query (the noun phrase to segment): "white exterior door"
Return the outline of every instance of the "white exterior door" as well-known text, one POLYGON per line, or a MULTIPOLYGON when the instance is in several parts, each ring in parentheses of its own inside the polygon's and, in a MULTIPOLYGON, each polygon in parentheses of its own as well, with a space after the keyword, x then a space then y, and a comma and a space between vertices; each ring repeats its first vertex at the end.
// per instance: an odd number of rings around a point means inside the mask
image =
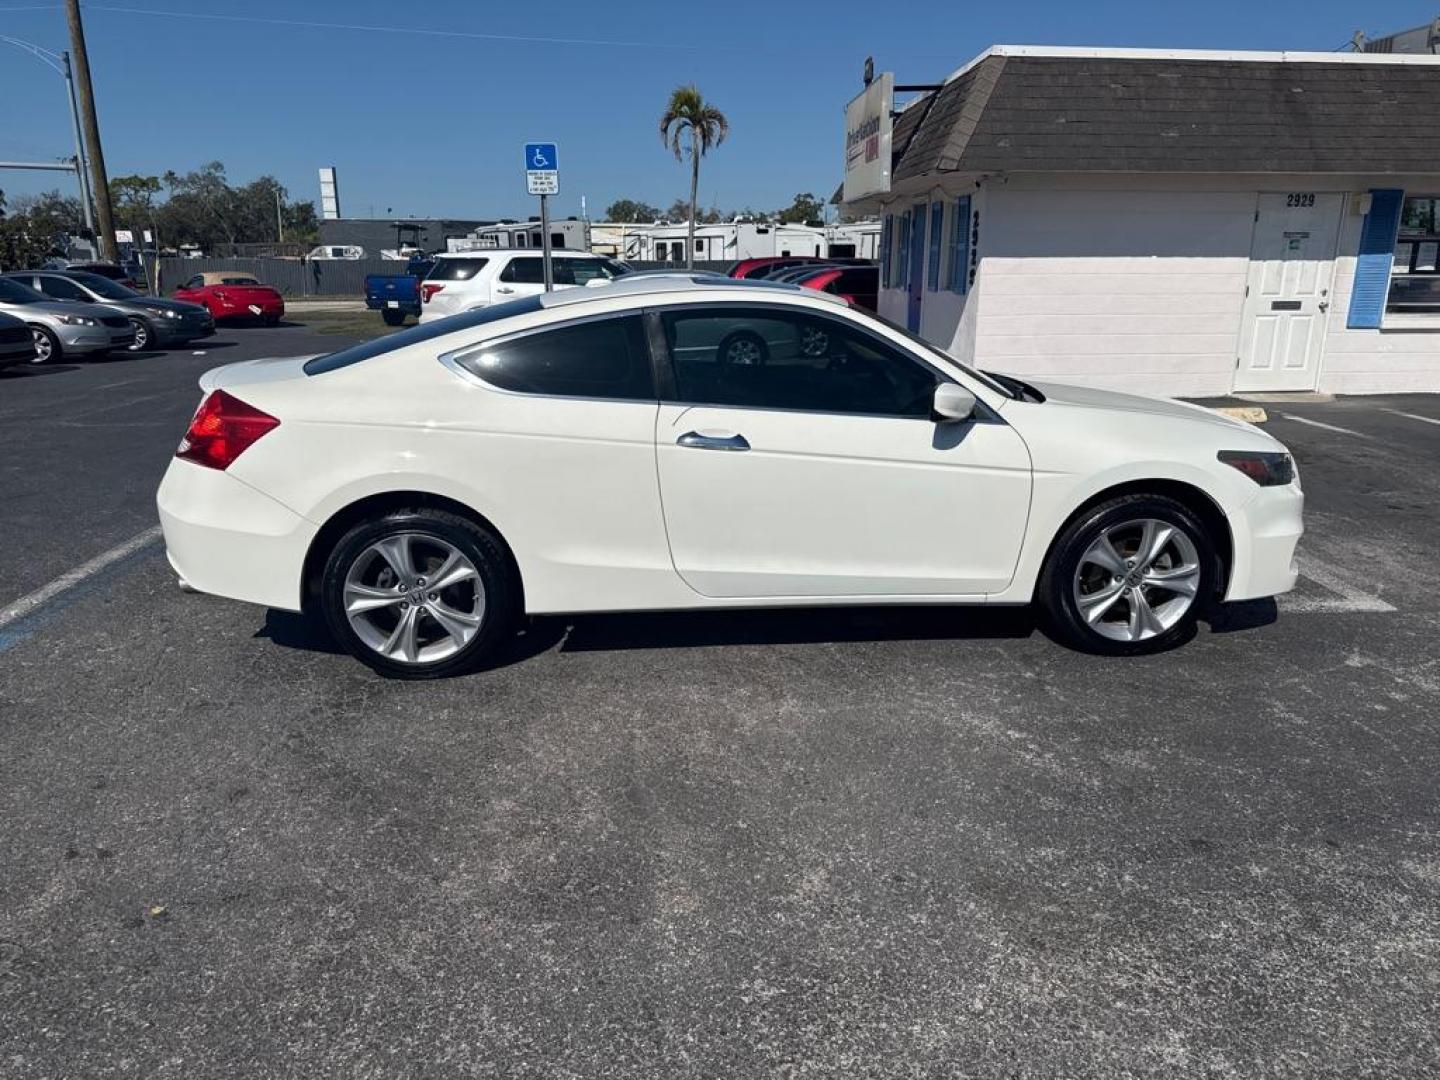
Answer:
POLYGON ((661 404, 656 424, 656 448, 663 512, 675 570, 692 589, 709 597, 750 598, 937 595, 975 597, 1004 589, 1013 577, 1030 504, 1031 472, 1028 450, 1015 430, 998 421, 937 425, 928 415, 937 374, 918 361, 831 317, 809 318, 802 312, 718 305, 713 312, 663 316, 676 379, 675 401, 661 404))
POLYGON ((1317 384, 1333 275, 1338 228, 1345 197, 1339 193, 1291 192, 1259 195, 1234 385, 1236 391, 1308 391, 1317 384))

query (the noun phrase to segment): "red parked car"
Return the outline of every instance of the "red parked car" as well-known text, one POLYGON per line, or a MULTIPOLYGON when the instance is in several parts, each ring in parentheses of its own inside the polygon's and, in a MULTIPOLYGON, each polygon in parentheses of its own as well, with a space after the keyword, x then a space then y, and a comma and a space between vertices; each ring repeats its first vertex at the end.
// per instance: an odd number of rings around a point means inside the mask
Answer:
POLYGON ((805 288, 822 291, 841 296, 857 306, 873 312, 877 309, 879 281, 879 266, 831 266, 819 268, 789 280, 793 283, 805 288))
POLYGON ((234 271, 215 271, 195 274, 173 292, 174 299, 205 305, 217 322, 223 319, 258 319, 272 326, 277 324, 286 312, 284 302, 279 292, 271 286, 260 283, 253 275, 234 271))
POLYGON ((759 278, 780 270, 800 266, 807 263, 830 264, 832 260, 815 256, 776 256, 743 259, 731 265, 726 272, 726 276, 733 278, 759 278))

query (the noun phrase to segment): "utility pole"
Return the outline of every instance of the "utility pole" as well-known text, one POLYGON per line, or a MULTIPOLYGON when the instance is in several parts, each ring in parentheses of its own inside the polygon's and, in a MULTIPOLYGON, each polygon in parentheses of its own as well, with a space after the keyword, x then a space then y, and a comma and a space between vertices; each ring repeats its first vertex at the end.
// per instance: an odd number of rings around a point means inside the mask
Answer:
POLYGON ((115 262, 119 261, 114 228, 111 201, 95 106, 93 87, 78 0, 66 0, 66 12, 74 59, 74 68, 90 166, 91 189, 98 221, 98 240, 102 258, 115 262))
POLYGON ((278 185, 275 190, 276 211, 277 219, 277 233, 278 243, 284 244, 282 204, 280 190, 278 185))

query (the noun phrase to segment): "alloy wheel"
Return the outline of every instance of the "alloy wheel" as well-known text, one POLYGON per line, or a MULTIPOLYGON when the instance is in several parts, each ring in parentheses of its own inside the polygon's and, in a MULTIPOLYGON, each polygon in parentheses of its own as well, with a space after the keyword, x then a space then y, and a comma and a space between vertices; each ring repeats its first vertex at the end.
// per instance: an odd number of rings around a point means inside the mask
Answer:
POLYGON ((735 365, 754 366, 763 362, 761 347, 757 340, 744 336, 735 338, 726 349, 724 360, 730 364, 735 365))
POLYGON ((1122 642, 1142 642, 1164 634, 1182 620, 1195 602, 1201 585, 1202 573, 1197 547, 1192 537, 1179 524, 1152 518, 1129 520, 1105 529, 1083 552, 1076 568, 1073 585, 1075 602, 1083 622, 1103 637, 1122 642))
POLYGON ((35 353, 31 363, 44 363, 50 360, 53 354, 53 347, 49 335, 43 330, 32 327, 32 339, 34 343, 35 353))
POLYGON ((394 534, 370 544, 354 559, 346 575, 343 590, 345 616, 354 632, 366 646, 390 661, 411 665, 431 664, 457 654, 477 635, 485 619, 486 592, 475 564, 453 544, 433 534, 413 531, 394 534))
POLYGON ((129 347, 129 351, 141 351, 149 347, 150 337, 148 327, 142 319, 132 317, 130 321, 135 333, 134 341, 129 347))

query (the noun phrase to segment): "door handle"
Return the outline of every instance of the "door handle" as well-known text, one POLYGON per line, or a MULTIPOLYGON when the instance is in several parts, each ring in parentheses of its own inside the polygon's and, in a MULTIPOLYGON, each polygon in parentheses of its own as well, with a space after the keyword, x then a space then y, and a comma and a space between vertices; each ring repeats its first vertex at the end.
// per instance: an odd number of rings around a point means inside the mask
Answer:
POLYGON ((750 445, 743 435, 737 434, 729 436, 708 436, 692 431, 679 436, 677 443, 679 447, 732 452, 746 451, 750 450, 750 445))
POLYGON ((1325 300, 1321 300, 1317 305, 1320 311, 1324 312, 1328 310, 1329 306, 1329 302, 1325 300))
POLYGON ((506 294, 510 294, 514 292, 513 288, 506 286, 501 286, 496 289, 496 293, 506 294))

